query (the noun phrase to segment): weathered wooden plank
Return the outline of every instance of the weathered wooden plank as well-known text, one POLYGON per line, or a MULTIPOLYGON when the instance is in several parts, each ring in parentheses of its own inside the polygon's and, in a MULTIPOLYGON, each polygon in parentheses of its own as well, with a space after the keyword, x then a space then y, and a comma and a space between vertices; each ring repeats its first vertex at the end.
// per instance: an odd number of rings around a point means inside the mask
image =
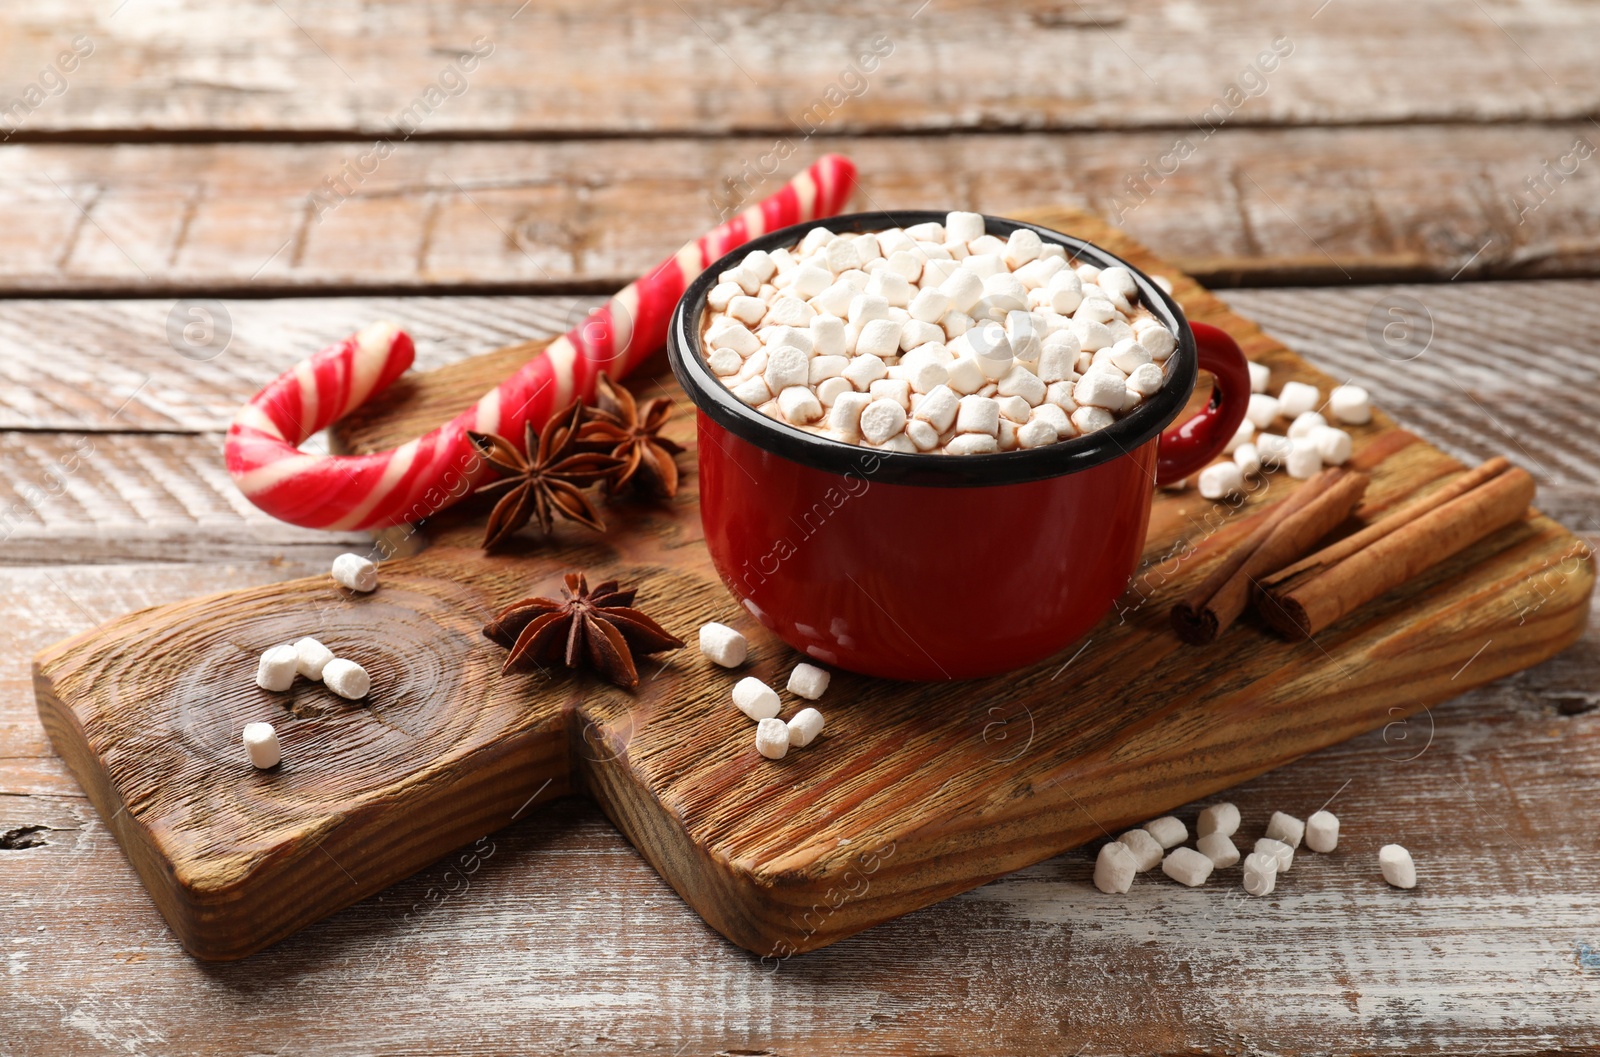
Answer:
POLYGON ((42 796, 0 805, 5 828, 42 825, 43 844, 0 854, 0 889, 13 1006, 6 1044, 19 1054, 161 1052, 408 1053, 518 1050, 825 1053, 1193 1052, 1294 1054, 1430 1046, 1437 1052, 1512 1054, 1582 1050, 1600 1029, 1595 998, 1592 820, 1580 809, 1599 776, 1600 712, 1569 716, 1527 688, 1570 659, 1576 679, 1600 662, 1600 625, 1563 658, 1230 790, 1252 838, 1275 808, 1309 812, 1331 797, 1345 824, 1340 851, 1326 857, 1302 853, 1271 899, 1255 901, 1222 883, 1191 891, 1147 874, 1127 897, 1104 897, 1089 886, 1092 858, 1078 850, 816 953, 766 967, 708 931, 590 806, 568 800, 488 837, 471 859, 449 859, 246 963, 200 966, 177 948, 106 830, 80 800, 42 796), (1423 885, 1409 894, 1387 888, 1376 875, 1375 847, 1400 839, 1418 859, 1423 885), (418 997, 449 1004, 449 1016, 417 1016, 418 997))
POLYGON ((818 126, 830 132, 964 128, 1191 127, 1194 122, 1313 123, 1563 119, 1592 113, 1597 100, 1588 45, 1600 30, 1600 13, 1576 0, 1480 5, 1431 0, 1399 5, 1370 0, 1286 5, 1260 0, 1208 4, 1029 1, 998 6, 962 0, 787 5, 680 3, 645 6, 565 0, 534 4, 471 0, 442 11, 423 0, 389 4, 378 14, 356 3, 253 2, 220 13, 198 0, 132 0, 123 8, 72 0, 46 6, 15 5, 0 23, 0 66, 8 70, 6 130, 28 134, 97 131, 115 134, 232 130, 362 133, 373 136, 773 131, 791 137, 818 126), (81 58, 56 64, 76 40, 81 58))
POLYGON ((0 206, 10 218, 0 293, 121 292, 182 296, 210 293, 607 290, 631 279, 716 221, 726 207, 776 189, 783 177, 823 150, 845 150, 861 164, 861 208, 975 208, 1000 215, 1059 202, 1107 215, 1190 273, 1214 285, 1374 279, 1600 274, 1600 162, 1563 159, 1578 139, 1600 145, 1600 129, 1579 121, 1552 125, 1230 129, 1205 137, 1191 127, 1144 132, 820 139, 799 146, 772 177, 728 185, 771 151, 771 138, 515 143, 407 143, 367 176, 332 195, 324 182, 367 148, 348 143, 0 147, 0 206), (1574 169, 1570 177, 1546 173, 1546 161, 1574 169))
POLYGON ((0 563, 164 561, 225 561, 290 554, 321 564, 344 550, 370 548, 370 536, 356 533, 330 533, 290 526, 260 511, 243 498, 223 469, 220 434, 91 434, 0 432, 0 563))

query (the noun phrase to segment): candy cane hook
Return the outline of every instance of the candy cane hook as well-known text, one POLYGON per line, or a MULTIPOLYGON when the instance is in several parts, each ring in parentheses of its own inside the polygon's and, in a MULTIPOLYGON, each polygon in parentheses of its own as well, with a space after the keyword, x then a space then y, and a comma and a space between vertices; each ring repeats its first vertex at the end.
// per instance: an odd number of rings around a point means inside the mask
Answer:
POLYGON ((756 235, 787 225, 838 214, 854 189, 855 167, 846 157, 826 155, 776 193, 686 246, 616 295, 453 421, 391 451, 358 456, 312 455, 297 450, 301 443, 382 391, 414 362, 414 346, 409 336, 392 323, 376 323, 310 357, 268 385, 238 412, 225 443, 226 468, 247 499, 269 514, 300 526, 332 529, 368 529, 425 518, 464 497, 488 472, 467 438, 467 430, 521 437, 525 421, 537 427, 576 398, 589 399, 598 373, 624 376, 664 343, 671 313, 688 284, 709 264, 756 235))

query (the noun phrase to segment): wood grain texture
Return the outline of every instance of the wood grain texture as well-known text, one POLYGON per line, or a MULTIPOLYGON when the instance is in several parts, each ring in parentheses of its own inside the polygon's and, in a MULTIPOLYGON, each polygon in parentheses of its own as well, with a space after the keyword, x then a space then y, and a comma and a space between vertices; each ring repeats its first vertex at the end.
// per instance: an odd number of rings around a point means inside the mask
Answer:
POLYGON ((11 295, 67 291, 185 296, 273 293, 610 290, 630 280, 718 220, 721 209, 768 190, 826 149, 847 152, 862 168, 857 207, 972 208, 1001 215, 1045 201, 1060 201, 1108 215, 1176 265, 1212 285, 1423 278, 1580 275, 1600 273, 1600 164, 1569 160, 1570 176, 1545 174, 1580 138, 1600 146, 1600 131, 1585 122, 1519 126, 1410 125, 1361 128, 1230 128, 1206 136, 1185 122, 1170 130, 815 139, 798 145, 765 182, 745 166, 771 163, 772 138, 604 140, 528 143, 406 143, 369 174, 333 195, 325 182, 369 148, 359 143, 121 145, 111 172, 101 146, 35 145, 0 147, 0 206, 13 218, 0 271, 0 291, 11 295), (1548 181, 1537 195, 1526 181, 1548 181))
MULTIPOLYGON (((698 659, 670 655, 634 696, 565 676, 552 682, 497 679, 498 652, 469 633, 514 596, 551 586, 566 567, 637 581, 662 624, 686 637, 707 618, 745 629, 757 648, 748 672, 777 685, 793 656, 732 605, 700 548, 693 477, 670 508, 625 507, 611 537, 484 558, 475 551, 476 517, 442 518, 426 554, 392 564, 381 592, 330 617, 326 578, 135 614, 38 655, 36 685, 45 726, 122 842, 181 940, 203 958, 241 957, 467 841, 490 820, 505 820, 538 782, 587 791, 694 909, 721 933, 772 963, 820 947, 1442 700, 1550 656, 1582 634, 1594 575, 1591 552, 1559 526, 1535 514, 1342 621, 1313 642, 1283 643, 1248 627, 1208 651, 1185 650, 1167 630, 1165 611, 1245 530, 1244 519, 1180 493, 1157 500, 1143 567, 1123 600, 1076 654, 995 680, 924 686, 837 676, 823 742, 773 768, 749 749, 747 723, 727 706, 728 677, 698 659), (285 720, 288 744, 300 741, 310 796, 244 795, 196 844, 191 820, 210 817, 210 797, 188 775, 224 767, 237 780, 265 783, 225 750, 242 724, 271 706, 247 681, 258 650, 331 618, 333 638, 378 626, 402 645, 379 654, 372 709, 339 708, 345 732, 285 720), (389 705, 442 736, 389 772, 337 762, 383 739, 389 705), (138 682, 157 709, 156 754, 130 751, 150 738, 105 688, 138 682), (314 854, 337 835, 339 849, 369 863, 371 878, 334 885, 340 857, 314 854), (236 627, 252 641, 217 647, 196 634, 199 627, 236 627), (479 753, 497 762, 521 754, 523 786, 495 767, 471 769, 479 753), (201 753, 175 735, 197 718, 214 736, 201 753), (569 755, 525 745, 531 727, 570 747, 569 755), (320 877, 311 897, 285 901, 284 885, 320 877), (1545 597, 1529 583, 1557 561, 1562 572, 1545 597), (136 663, 154 641, 166 645, 163 669, 136 663), (204 842, 249 849, 223 861, 204 842), (440 805, 454 796, 468 809, 453 816, 440 805), (349 782, 325 791, 329 769, 349 782)), ((1367 509, 1376 514, 1459 469, 1459 464, 1379 418, 1359 433, 1357 463, 1374 474, 1367 509)), ((1223 325, 1276 377, 1330 382, 1180 274, 1172 276, 1190 317, 1223 325)), ((1154 272, 1171 271, 1135 244, 1086 215, 1040 214, 1040 221, 1082 232, 1154 272)), ((1295 486, 1279 478, 1251 506, 1277 501, 1295 486)), ((690 444, 689 414, 681 414, 673 437, 690 444)), ((345 436, 339 444, 358 449, 373 438, 345 436)))
MULTIPOLYGON (((1583 951, 1599 946, 1588 910, 1597 858, 1585 793, 1595 782, 1600 719, 1591 673, 1600 661, 1600 620, 1575 647, 1544 664, 1230 789, 1252 838, 1277 808, 1306 813, 1336 793, 1344 846, 1332 857, 1303 856, 1270 900, 1250 900, 1218 879, 1196 892, 1147 876, 1124 898, 1103 897, 1091 888, 1092 846, 1055 858, 766 972, 755 957, 719 941, 589 803, 558 801, 244 963, 198 964, 174 942, 122 853, 46 744, 28 703, 27 653, 89 623, 34 570, 0 570, 0 719, 6 758, 61 778, 20 797, 16 770, 1 773, 0 831, 45 824, 38 844, 0 854, 0 931, 12 1000, 6 1052, 22 1057, 46 1054, 373 1053, 549 1051, 826 1054, 1081 1052, 1309 1053, 1400 1048, 1419 1039, 1442 1052, 1521 1054, 1582 1050, 1600 1027, 1583 951), (1375 847, 1396 838, 1417 855, 1423 887, 1399 894, 1377 879, 1375 847), (422 1000, 450 1002, 450 1016, 418 1013, 422 1000), (1534 848, 1544 857, 1536 874, 1514 867, 1534 848)), ((268 578, 272 570, 150 566, 49 571, 98 614, 268 578)), ((1201 803, 1178 811, 1190 823, 1201 803)))
POLYGON ((632 5, 564 1, 527 5, 477 0, 451 5, 447 17, 423 0, 391 3, 376 17, 356 3, 251 3, 222 14, 196 0, 130 7, 114 14, 88 0, 73 0, 45 8, 17 7, 0 22, 0 62, 22 82, 6 87, 20 96, 34 74, 81 33, 94 47, 57 94, 47 94, 10 121, 22 135, 99 131, 119 135, 201 131, 453 135, 776 131, 786 134, 819 122, 830 132, 994 127, 1079 129, 1129 125, 1186 126, 1218 101, 1252 61, 1278 37, 1294 49, 1235 120, 1272 124, 1561 119, 1591 114, 1597 102, 1587 42, 1600 32, 1600 14, 1576 0, 1539 0, 1514 7, 1345 0, 1331 6, 1240 0, 1196 6, 1175 0, 1146 4, 1033 1, 997 6, 953 0, 864 6, 834 1, 797 8, 749 3, 632 5), (859 57, 875 49, 883 58, 860 75, 859 57), (446 73, 468 51, 479 57, 446 73))

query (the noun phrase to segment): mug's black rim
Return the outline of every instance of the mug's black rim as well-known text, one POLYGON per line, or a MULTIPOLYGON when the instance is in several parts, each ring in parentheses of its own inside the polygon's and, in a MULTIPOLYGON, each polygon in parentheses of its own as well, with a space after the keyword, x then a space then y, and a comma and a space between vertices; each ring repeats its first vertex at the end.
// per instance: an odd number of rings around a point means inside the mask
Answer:
POLYGON ((1192 333, 1178 304, 1140 269, 1088 241, 1032 224, 985 215, 985 231, 1003 239, 1022 227, 1036 232, 1042 240, 1063 246, 1071 262, 1128 269, 1146 306, 1177 338, 1162 388, 1131 413, 1095 433, 1035 448, 974 455, 896 452, 830 439, 769 417, 739 400, 708 368, 701 347, 701 323, 707 297, 718 276, 753 251, 795 246, 813 228, 825 227, 834 232, 866 232, 946 220, 945 212, 906 210, 848 214, 793 225, 755 237, 710 265, 690 284, 675 309, 668 332, 667 349, 673 373, 697 407, 714 422, 757 447, 803 465, 840 475, 861 474, 866 466, 876 482, 930 486, 965 487, 1022 483, 1073 473, 1128 454, 1156 437, 1182 412, 1197 382, 1197 355, 1192 333))

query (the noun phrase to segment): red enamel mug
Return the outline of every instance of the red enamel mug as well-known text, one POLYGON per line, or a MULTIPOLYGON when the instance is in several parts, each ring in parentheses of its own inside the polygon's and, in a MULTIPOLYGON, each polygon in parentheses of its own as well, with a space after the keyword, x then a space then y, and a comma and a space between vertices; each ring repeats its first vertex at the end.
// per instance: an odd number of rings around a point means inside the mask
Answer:
POLYGON ((1172 298, 1139 270, 1095 245, 1033 225, 986 216, 986 232, 1003 239, 1024 226, 1065 249, 1070 262, 1128 268, 1144 305, 1178 337, 1163 387, 1127 416, 1092 434, 1032 449, 974 455, 903 453, 840 442, 770 419, 737 399, 707 367, 701 341, 708 292, 718 276, 752 251, 794 246, 816 225, 838 232, 867 232, 945 219, 941 212, 859 213, 780 229, 754 239, 705 270, 680 300, 669 330, 667 351, 677 378, 698 408, 698 458, 701 512, 708 550, 722 580, 753 616, 789 644, 822 663, 869 675, 909 680, 965 679, 1001 673, 1040 661, 1066 648, 1096 624, 1124 591, 1140 561, 1155 487, 1193 475, 1220 453, 1243 419, 1250 393, 1247 363, 1235 341, 1215 327, 1188 323, 1172 298), (1215 377, 1207 407, 1175 427, 1203 368, 1215 377))

